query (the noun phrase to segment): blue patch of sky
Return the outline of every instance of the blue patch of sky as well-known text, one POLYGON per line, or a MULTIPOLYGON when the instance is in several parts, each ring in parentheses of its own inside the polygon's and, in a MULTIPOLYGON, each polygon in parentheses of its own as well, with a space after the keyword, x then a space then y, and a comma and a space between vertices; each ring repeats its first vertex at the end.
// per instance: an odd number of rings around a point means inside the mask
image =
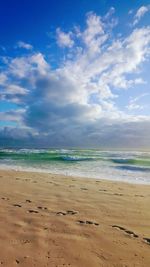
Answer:
POLYGON ((1 128, 6 127, 8 126, 9 127, 17 127, 18 124, 16 122, 8 121, 2 121, 1 119, 0 123, 0 127, 3 127, 1 128))
POLYGON ((13 110, 14 109, 15 110, 19 107, 14 103, 6 101, 2 100, 4 101, 0 101, 0 112, 5 111, 13 110))

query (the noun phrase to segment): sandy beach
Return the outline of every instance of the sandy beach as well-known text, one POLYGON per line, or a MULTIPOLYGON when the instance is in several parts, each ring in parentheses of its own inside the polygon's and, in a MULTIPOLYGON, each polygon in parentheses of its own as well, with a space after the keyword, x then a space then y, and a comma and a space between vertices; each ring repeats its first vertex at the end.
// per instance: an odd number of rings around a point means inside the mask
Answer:
POLYGON ((12 171, 0 171, 0 265, 10 267, 15 266, 60 267, 64 266, 81 267, 115 266, 117 267, 130 266, 149 267, 150 261, 150 186, 107 181, 105 180, 87 179, 40 173, 35 173, 12 171))

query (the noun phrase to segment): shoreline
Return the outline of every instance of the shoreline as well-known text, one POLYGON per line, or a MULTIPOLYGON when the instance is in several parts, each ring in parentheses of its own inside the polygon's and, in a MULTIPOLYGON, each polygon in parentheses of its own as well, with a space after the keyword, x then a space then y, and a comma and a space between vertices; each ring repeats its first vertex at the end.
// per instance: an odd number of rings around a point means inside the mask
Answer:
POLYGON ((142 181, 142 182, 137 180, 136 182, 134 181, 125 180, 125 181, 120 179, 119 181, 119 178, 115 180, 116 179, 108 179, 104 178, 96 177, 79 176, 74 174, 66 174, 47 171, 44 171, 44 168, 43 171, 40 169, 36 170, 36 169, 31 167, 31 169, 27 169, 25 166, 25 168, 21 167, 18 166, 18 169, 17 169, 7 166, 9 168, 1 167, 0 165, 0 172, 3 171, 17 172, 34 173, 38 173, 52 175, 58 176, 71 177, 77 177, 79 179, 93 179, 103 181, 122 183, 129 184, 137 185, 141 185, 150 186, 150 182, 146 182, 142 181))
POLYGON ((80 150, 64 149, 52 149, 46 150, 42 149, 36 150, 30 149, 8 150, 4 149, 1 153, 1 159, 0 168, 5 170, 6 169, 32 172, 49 173, 55 174, 81 177, 107 180, 131 183, 134 184, 145 184, 150 185, 150 165, 149 167, 150 159, 150 152, 145 152, 135 151, 131 153, 131 151, 125 151, 127 152, 119 151, 116 152, 112 151, 106 151, 96 150, 94 153, 92 149, 86 150, 78 149, 80 150))
POLYGON ((28 266, 32 267, 35 266, 39 267, 48 266, 53 267, 57 266, 88 267, 111 267, 136 266, 145 267, 149 266, 150 258, 150 246, 149 242, 150 234, 150 212, 149 208, 150 200, 150 187, 147 185, 132 184, 123 182, 85 178, 34 172, 25 172, 5 170, 5 171, 0 170, 0 239, 4 241, 0 243, 0 260, 5 267, 11 267, 17 264, 22 267, 28 266))

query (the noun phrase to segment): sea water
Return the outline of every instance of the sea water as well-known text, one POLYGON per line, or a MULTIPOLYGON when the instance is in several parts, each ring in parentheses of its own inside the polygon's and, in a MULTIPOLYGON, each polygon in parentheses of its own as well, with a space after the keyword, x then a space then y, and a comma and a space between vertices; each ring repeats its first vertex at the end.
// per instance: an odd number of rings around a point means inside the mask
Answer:
POLYGON ((136 152, 118 151, 104 151, 89 149, 22 149, 0 149, 0 168, 3 169, 21 170, 51 173, 75 176, 109 180, 129 182, 133 183, 150 184, 150 152, 142 152, 134 151, 136 152))

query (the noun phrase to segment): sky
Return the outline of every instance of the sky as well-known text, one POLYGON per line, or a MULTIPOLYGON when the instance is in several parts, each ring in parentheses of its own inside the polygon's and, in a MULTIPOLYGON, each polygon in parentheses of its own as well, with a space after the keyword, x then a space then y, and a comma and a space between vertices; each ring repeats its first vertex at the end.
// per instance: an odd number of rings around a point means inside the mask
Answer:
POLYGON ((88 0, 1 0, 0 5, 0 147, 30 147, 47 147, 81 147, 85 148, 150 150, 150 77, 149 73, 150 65, 150 1, 144 1, 88 0))

